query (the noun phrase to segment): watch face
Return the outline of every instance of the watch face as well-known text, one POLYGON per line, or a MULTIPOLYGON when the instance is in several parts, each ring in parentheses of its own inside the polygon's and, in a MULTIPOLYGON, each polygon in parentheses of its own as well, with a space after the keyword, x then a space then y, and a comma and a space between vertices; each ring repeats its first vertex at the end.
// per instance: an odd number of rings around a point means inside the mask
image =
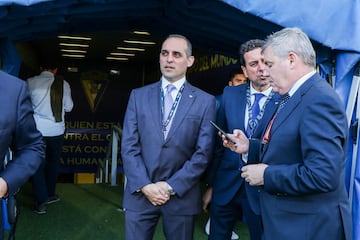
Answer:
POLYGON ((169 189, 168 191, 169 195, 175 195, 175 191, 173 189, 169 189))

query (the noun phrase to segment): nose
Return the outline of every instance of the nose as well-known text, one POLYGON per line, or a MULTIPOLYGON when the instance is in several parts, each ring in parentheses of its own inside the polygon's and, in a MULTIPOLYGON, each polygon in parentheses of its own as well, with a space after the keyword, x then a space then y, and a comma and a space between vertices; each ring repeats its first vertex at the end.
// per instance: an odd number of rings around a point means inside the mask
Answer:
POLYGON ((258 66, 260 71, 264 71, 266 69, 266 65, 264 61, 260 61, 259 65, 258 66))
POLYGON ((268 70, 268 68, 264 67, 264 69, 262 71, 264 76, 270 76, 270 74, 268 70))
POLYGON ((169 54, 166 59, 168 63, 169 62, 172 62, 173 60, 173 56, 170 54, 169 54))

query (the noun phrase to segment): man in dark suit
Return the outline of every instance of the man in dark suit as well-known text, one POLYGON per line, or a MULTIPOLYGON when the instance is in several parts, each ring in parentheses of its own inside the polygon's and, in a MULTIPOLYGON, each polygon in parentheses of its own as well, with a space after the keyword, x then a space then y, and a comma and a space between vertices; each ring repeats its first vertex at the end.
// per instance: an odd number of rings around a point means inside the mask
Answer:
MULTIPOLYGON (((241 220, 241 212, 242 212, 248 225, 251 239, 254 240, 260 240, 262 236, 262 226, 259 207, 258 190, 256 187, 252 187, 245 183, 241 177, 241 167, 247 160, 247 156, 240 155, 224 148, 219 138, 218 143, 215 148, 215 156, 209 167, 207 179, 209 186, 204 195, 204 201, 203 208, 206 209, 211 199, 210 211, 211 221, 209 239, 220 240, 231 239, 232 230, 237 220, 241 220)), ((240 60, 242 69, 245 75, 249 80, 249 84, 244 84, 234 87, 225 87, 217 117, 217 122, 220 127, 226 131, 232 132, 235 129, 247 130, 248 137, 255 138, 260 136, 277 107, 276 105, 279 95, 273 93, 269 83, 269 76, 264 72, 265 66, 264 59, 261 53, 261 47, 265 44, 263 40, 254 39, 248 41, 241 45, 240 50, 240 60), (258 106, 258 112, 253 111, 258 106)))
MULTIPOLYGON (((0 70, 0 87, 1 91, 0 98, 0 107, 1 111, 0 118, 0 164, 1 168, 0 175, 0 197, 3 198, 9 195, 14 195, 25 182, 33 175, 44 159, 44 154, 45 148, 41 134, 36 128, 35 122, 33 116, 33 112, 25 81, 23 81, 0 70), (10 149, 12 153, 12 160, 8 162, 4 169, 4 161, 6 153, 10 149)), ((0 213, 0 239, 4 239, 3 217, 0 213)), ((5 210, 0 207, 1 212, 5 210)))
POLYGON ((192 66, 194 61, 191 44, 187 38, 181 35, 171 35, 163 42, 160 54, 160 67, 162 74, 161 81, 132 91, 125 116, 121 142, 123 163, 127 182, 124 195, 125 219, 125 240, 152 239, 158 220, 162 216, 164 233, 167 239, 189 240, 193 239, 195 215, 201 211, 200 184, 200 177, 205 170, 212 152, 215 131, 208 121, 215 119, 215 97, 208 94, 186 82, 186 74, 187 68, 192 66), (173 102, 167 110, 170 94, 173 102))
POLYGON ((273 80, 271 84, 274 90, 284 96, 277 113, 269 124, 262 138, 258 140, 252 139, 248 140, 242 131, 236 129, 231 136, 237 141, 235 145, 224 139, 224 145, 239 153, 248 153, 249 158, 258 158, 259 148, 261 163, 243 167, 241 176, 251 185, 261 187, 260 199, 261 211, 264 227, 264 234, 265 240, 271 239, 313 240, 324 239, 335 240, 352 239, 352 224, 349 203, 345 186, 344 166, 346 153, 345 148, 348 129, 346 116, 341 101, 336 93, 327 82, 316 73, 316 59, 315 52, 308 37, 299 28, 286 28, 269 36, 263 48, 264 57, 268 72, 273 80))

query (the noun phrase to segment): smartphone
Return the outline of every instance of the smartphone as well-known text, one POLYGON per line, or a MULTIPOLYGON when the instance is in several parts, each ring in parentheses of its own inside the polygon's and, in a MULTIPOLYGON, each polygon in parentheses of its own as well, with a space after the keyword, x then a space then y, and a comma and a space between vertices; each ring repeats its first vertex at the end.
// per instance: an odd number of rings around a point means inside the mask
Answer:
POLYGON ((228 140, 235 144, 237 143, 223 130, 217 125, 212 121, 210 119, 209 121, 217 130, 221 132, 221 134, 225 136, 228 140))

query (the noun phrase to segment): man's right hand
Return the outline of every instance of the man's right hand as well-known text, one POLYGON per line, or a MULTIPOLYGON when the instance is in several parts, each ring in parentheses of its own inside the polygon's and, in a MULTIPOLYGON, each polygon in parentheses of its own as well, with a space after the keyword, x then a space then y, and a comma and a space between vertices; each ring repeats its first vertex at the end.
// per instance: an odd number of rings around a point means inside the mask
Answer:
POLYGON ((157 206, 165 204, 170 198, 170 197, 167 191, 166 191, 161 187, 159 185, 155 184, 152 183, 152 184, 145 185, 142 189, 141 187, 141 191, 151 203, 155 206, 157 206))
POLYGON ((211 201, 212 195, 212 187, 208 187, 203 195, 202 201, 203 199, 203 205, 202 207, 205 213, 207 213, 209 208, 209 205, 211 201))
POLYGON ((228 148, 237 153, 242 154, 247 153, 249 149, 249 140, 244 132, 238 129, 234 129, 233 134, 227 134, 236 142, 235 144, 230 141, 223 135, 221 135, 223 142, 223 146, 228 148))

